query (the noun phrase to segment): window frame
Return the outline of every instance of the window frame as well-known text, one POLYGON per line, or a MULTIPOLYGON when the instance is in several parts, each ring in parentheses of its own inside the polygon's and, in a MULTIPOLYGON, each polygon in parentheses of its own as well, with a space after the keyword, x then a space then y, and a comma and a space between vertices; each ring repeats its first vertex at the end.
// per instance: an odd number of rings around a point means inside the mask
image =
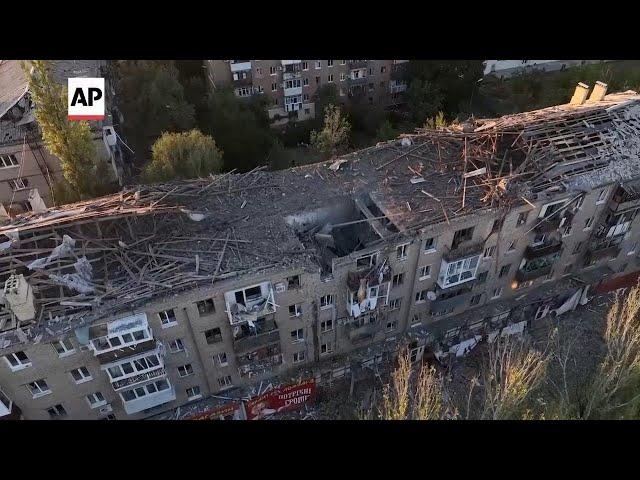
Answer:
POLYGON ((77 385, 88 382, 94 379, 91 373, 86 366, 80 366, 69 371, 69 374, 75 383, 77 385), (75 377, 74 378, 73 372, 79 372, 81 377, 78 381, 75 377), (83 369, 87 372, 87 375, 84 374, 83 369))
POLYGON ((2 356, 12 372, 15 372, 32 366, 32 362, 24 351, 17 351, 2 356), (26 360, 27 361, 23 363, 22 359, 18 359, 16 355, 20 353, 23 354, 26 360), (8 356, 12 356, 18 365, 14 366, 9 360, 8 356))
POLYGON ((157 313, 159 319, 161 324, 161 329, 169 328, 178 324, 177 317, 174 307, 170 309, 164 310, 157 313), (171 320, 171 315, 168 314, 168 312, 172 312, 173 320, 171 320))
POLYGON ((91 409, 95 409, 103 406, 107 404, 108 403, 106 399, 103 394, 99 391, 95 391, 97 392, 90 393, 85 396, 85 400, 88 402, 89 406, 91 409), (102 398, 102 400, 99 400, 94 403, 92 402, 91 401, 90 397, 95 399, 96 395, 100 395, 102 398))
POLYGON ((42 397, 52 393, 52 391, 45 378, 41 378, 33 381, 26 384, 27 389, 32 396, 32 399, 34 399, 42 397), (34 393, 34 389, 32 389, 32 385, 36 387, 38 391, 34 393), (42 382, 44 385, 42 386, 38 382, 42 382), (43 386, 46 388, 43 390, 43 386))
POLYGON ((186 364, 175 367, 178 372, 178 377, 181 378, 185 378, 196 374, 191 363, 186 364), (181 368, 185 373, 186 374, 181 374, 181 368))

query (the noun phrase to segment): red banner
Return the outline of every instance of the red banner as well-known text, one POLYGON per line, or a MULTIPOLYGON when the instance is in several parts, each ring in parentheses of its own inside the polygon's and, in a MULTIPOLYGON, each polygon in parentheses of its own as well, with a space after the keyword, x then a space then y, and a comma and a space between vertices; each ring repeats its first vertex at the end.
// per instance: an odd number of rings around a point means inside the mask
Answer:
POLYGON ((260 419, 267 415, 280 412, 286 412, 298 409, 303 405, 315 399, 316 389, 315 380, 311 379, 298 384, 277 388, 267 392, 246 402, 247 420, 260 419))
POLYGON ((221 406, 193 416, 185 418, 185 420, 220 420, 222 416, 224 420, 229 416, 233 417, 235 411, 241 408, 241 403, 236 402, 221 406))

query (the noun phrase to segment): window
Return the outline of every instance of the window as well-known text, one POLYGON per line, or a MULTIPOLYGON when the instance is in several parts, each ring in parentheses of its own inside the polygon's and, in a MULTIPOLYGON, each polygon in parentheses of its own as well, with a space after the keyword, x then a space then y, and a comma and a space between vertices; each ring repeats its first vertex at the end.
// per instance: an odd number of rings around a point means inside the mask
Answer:
POLYGON ((327 78, 327 80, 330 84, 331 83, 334 81, 334 77, 333 74, 329 74, 327 78))
POLYGON ((507 264, 507 265, 502 266, 499 273, 499 278, 502 278, 508 274, 511 267, 511 264, 507 264))
POLYGON ((473 236, 474 227, 470 227, 468 228, 462 229, 455 232, 454 235, 451 249, 459 248, 458 247, 461 243, 466 242, 471 240, 473 236))
POLYGON ((590 229, 593 223, 593 217, 590 217, 585 220, 585 225, 584 230, 590 229))
POLYGON ((222 336, 220 328, 216 327, 217 328, 210 329, 205 331, 204 333, 207 344, 213 344, 218 343, 222 341, 222 336))
POLYGON ((327 332, 333 330, 333 320, 328 320, 326 321, 322 321, 321 324, 321 332, 327 332))
POLYGON ((472 306, 476 305, 480 302, 481 296, 481 294, 478 294, 471 297, 470 304, 472 306))
POLYGON ((439 282, 442 287, 445 288, 462 283, 475 278, 475 272, 477 268, 479 259, 479 255, 478 255, 449 263, 443 261, 440 274, 439 282))
POLYGON ((322 309, 331 307, 334 303, 334 298, 332 294, 328 294, 323 296, 320 298, 320 308, 322 309))
POLYGON ((168 381, 163 379, 164 380, 159 380, 153 383, 146 384, 146 385, 129 390, 124 391, 120 394, 123 401, 127 402, 141 398, 148 395, 156 393, 170 388, 168 381))
POLYGON ((179 338, 176 339, 169 342, 169 351, 172 353, 178 353, 184 351, 185 349, 183 342, 183 340, 179 338))
MULTIPOLYGON (((309 94, 305 94, 307 93, 303 94, 303 101, 308 101, 309 99, 309 94)), ((310 112, 306 111, 305 113, 309 113, 310 112)), ((309 109, 305 109, 307 110, 309 109)))
POLYGON ((271 86, 271 90, 273 91, 277 91, 278 89, 278 84, 276 83, 272 83, 271 86))
POLYGON ((341 81, 346 81, 346 79, 347 77, 345 73, 340 73, 340 81, 343 82, 341 81))
POLYGON ((346 65, 346 60, 341 60, 340 63, 342 65, 346 65))
POLYGON ((305 108, 304 111, 304 112, 306 115, 310 115, 310 110, 309 108, 305 108))
POLYGON ((508 248, 508 252, 514 251, 516 249, 517 241, 518 240, 513 240, 515 241, 511 241, 508 248))
POLYGON ((184 377, 189 376, 194 374, 193 368, 191 364, 185 364, 187 365, 182 365, 177 368, 179 377, 184 377))
POLYGON ((638 242, 635 242, 631 247, 631 248, 627 254, 627 255, 631 255, 637 252, 638 242))
POLYGON ((0 168, 5 168, 17 166, 19 165, 16 155, 12 154, 3 154, 5 155, 0 155, 0 168))
POLYGON ((395 275, 392 277, 392 288, 395 287, 402 285, 404 278, 404 273, 400 273, 395 275))
POLYGON ((208 299, 201 301, 197 302, 198 311, 201 316, 210 314, 215 313, 215 307, 213 299, 208 299))
POLYGON ((532 245, 535 246, 543 244, 546 238, 546 235, 544 234, 536 234, 533 241, 532 245))
POLYGON ((424 251, 425 253, 429 253, 437 251, 436 250, 436 241, 435 237, 430 237, 432 238, 428 238, 425 240, 424 251))
POLYGON ((162 328, 166 328, 177 324, 177 319, 174 310, 170 309, 171 310, 162 311, 158 313, 161 322, 162 328))
POLYGON ((398 248, 396 248, 397 259, 401 260, 405 260, 407 257, 407 250, 408 244, 404 244, 396 247, 398 248))
POLYGON ((305 352, 303 351, 299 351, 301 352, 295 352, 293 355, 293 363, 300 363, 304 361, 305 359, 305 352))
POLYGON ((293 304, 288 307, 290 317, 297 317, 301 315, 302 313, 300 304, 293 304))
POLYGON ((202 397, 200 387, 198 386, 194 386, 186 389, 186 393, 189 401, 195 400, 200 398, 202 397))
POLYGON ((528 212, 523 212, 519 214, 516 224, 516 228, 517 227, 524 225, 526 223, 529 212, 527 211, 528 212))
POLYGON ((236 95, 239 97, 246 97, 251 95, 252 93, 252 91, 250 87, 242 87, 237 89, 236 90, 236 95))
POLYGON ((28 179, 18 178, 16 179, 7 180, 9 185, 13 191, 16 191, 28 188, 29 184, 28 179))
POLYGON ((327 66, 329 67, 333 67, 333 60, 327 60, 327 66))
POLYGON ((427 298, 427 294, 428 290, 423 290, 416 293, 415 300, 416 304, 422 303, 426 302, 427 298))
POLYGON ((257 76, 261 76, 263 73, 263 71, 261 67, 258 67, 257 66, 256 71, 257 76))
POLYGON ((401 298, 398 298, 391 300, 389 303, 390 310, 395 310, 400 308, 401 304, 401 298))
POLYGON ((232 386, 232 379, 230 375, 229 375, 222 377, 218 378, 218 383, 221 389, 222 388, 227 388, 232 386))
POLYGON ((321 61, 319 60, 318 59, 315 63, 315 69, 321 69, 321 61))
POLYGON ((605 202, 608 192, 608 188, 603 188, 599 193, 598 200, 597 198, 596 205, 601 204, 605 202))
POLYGON ((484 271, 484 272, 479 273, 477 278, 478 284, 482 284, 482 283, 486 282, 487 277, 488 275, 488 271, 484 271))
POLYGON ((563 231, 562 236, 565 237, 570 235, 572 230, 572 225, 570 224, 564 228, 563 231))
POLYGON ((395 330, 397 327, 397 320, 392 320, 387 322, 386 327, 385 327, 387 332, 389 332, 395 330))
POLYGON ((57 353, 59 357, 62 357, 70 355, 74 353, 75 349, 71 343, 70 339, 64 339, 64 340, 52 342, 51 344, 57 353))
POLYGON ((581 249, 583 242, 578 242, 575 246, 572 252, 573 255, 575 255, 579 253, 581 249))
POLYGON ((316 76, 315 78, 316 82, 316 85, 319 85, 320 83, 321 78, 320 76, 316 76))
POLYGON ((333 345, 331 342, 327 342, 320 345, 320 354, 322 355, 329 354, 333 352, 333 345))
POLYGON ((496 246, 493 246, 486 248, 484 252, 484 258, 488 258, 492 257, 495 251, 496 246))
POLYGON ((418 314, 414 314, 412 317, 411 321, 411 325, 414 326, 415 326, 421 323, 420 317, 418 314))
POLYGON ((539 218, 551 218, 554 214, 560 210, 568 203, 565 199, 560 201, 551 203, 543 206, 539 215, 539 218))
POLYGON ((294 343, 305 340, 304 339, 304 334, 303 329, 297 329, 290 332, 292 343, 294 343))
POLYGON ((277 70, 275 66, 271 66, 269 72, 270 70, 270 75, 275 75, 277 74, 277 70))
POLYGON ((88 394, 86 397, 87 401, 92 409, 105 405, 107 403, 102 393, 100 392, 93 392, 95 393, 88 394))
POLYGON ((369 76, 372 76, 373 74, 373 68, 369 68, 368 71, 369 76))
POLYGON ((293 276, 287 277, 287 281, 288 289, 291 289, 300 288, 301 283, 300 282, 300 275, 297 275, 293 276))
POLYGON ((356 267, 359 269, 370 268, 377 264, 377 253, 376 253, 374 254, 373 254, 361 257, 356 260, 356 267))
POLYGON ((31 394, 32 394, 33 398, 37 398, 52 393, 49 387, 44 379, 41 379, 27 384, 27 387, 31 394))
POLYGON ((386 68, 388 67, 384 66, 381 66, 381 68, 380 73, 384 73, 386 72, 386 68))
POLYGON ((308 78, 304 78, 303 81, 303 86, 309 86, 309 80, 308 78))
POLYGON ((420 281, 430 278, 430 265, 427 265, 420 267, 418 271, 420 281))
POLYGON ((67 413, 62 404, 58 404, 54 406, 47 409, 47 411, 51 419, 55 419, 66 416, 67 413))
POLYGON ((226 352, 221 352, 214 356, 216 363, 217 361, 218 366, 223 367, 228 365, 228 360, 226 352))
POLYGON ((69 372, 76 384, 83 383, 92 380, 92 376, 86 367, 79 367, 79 368, 72 370, 69 372))
POLYGON ((503 223, 502 219, 495 219, 493 223, 491 232, 494 233, 498 232, 501 228, 503 223))
POLYGON ((492 298, 497 298, 501 296, 502 294, 503 288, 501 287, 497 287, 499 288, 494 289, 492 293, 492 298))

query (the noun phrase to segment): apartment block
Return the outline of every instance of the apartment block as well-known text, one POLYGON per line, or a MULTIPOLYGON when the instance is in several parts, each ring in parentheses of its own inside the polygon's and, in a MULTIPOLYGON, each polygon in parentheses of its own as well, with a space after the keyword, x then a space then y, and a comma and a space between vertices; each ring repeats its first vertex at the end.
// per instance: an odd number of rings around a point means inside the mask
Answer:
POLYGON ((607 60, 484 60, 484 75, 493 75, 502 79, 525 73, 536 71, 543 72, 563 71, 569 68, 602 62, 607 60))
MULTIPOLYGON (((0 217, 13 217, 18 214, 32 211, 40 212, 55 204, 54 193, 54 184, 63 177, 60 160, 49 152, 45 146, 34 114, 37 107, 31 98, 28 88, 28 80, 18 60, 0 60, 0 217)), ((116 115, 116 124, 122 121, 116 110, 112 107, 114 91, 110 81, 109 67, 106 61, 92 60, 52 61, 52 77, 66 86, 68 77, 105 77, 105 103, 107 112, 105 120, 91 123, 97 154, 110 164, 116 179, 122 180, 124 160, 119 137, 114 126, 113 115, 116 115)))
POLYGON ((119 194, 65 206, 0 226, 4 300, 0 315, 0 412, 16 411, 26 419, 146 419, 235 390, 312 378, 321 385, 336 378, 360 378, 407 346, 414 362, 426 356, 461 356, 478 342, 521 333, 543 317, 560 315, 586 304, 594 293, 633 284, 639 273, 640 146, 636 132, 640 125, 640 95, 631 91, 609 94, 600 82, 593 89, 580 85, 569 104, 492 119, 474 119, 458 126, 418 132, 324 163, 271 172, 259 169, 245 174, 225 174, 206 179, 130 187, 119 194))
POLYGON ((273 126, 283 125, 290 121, 301 121, 315 117, 316 94, 320 87, 330 84, 335 85, 342 102, 352 102, 388 106, 392 106, 402 103, 402 94, 407 89, 406 77, 408 60, 208 60, 206 65, 210 84, 213 88, 231 87, 238 98, 249 98, 255 95, 262 95, 269 100, 268 114, 273 126))

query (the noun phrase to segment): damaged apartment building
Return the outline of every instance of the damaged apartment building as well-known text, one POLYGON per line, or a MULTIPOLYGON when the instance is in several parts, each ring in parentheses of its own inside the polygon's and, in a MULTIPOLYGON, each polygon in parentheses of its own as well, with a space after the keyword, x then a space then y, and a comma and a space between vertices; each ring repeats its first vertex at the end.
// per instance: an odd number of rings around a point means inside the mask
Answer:
POLYGON ((272 172, 259 168, 243 174, 231 172, 202 179, 132 187, 113 195, 16 217, 0 227, 0 263, 4 289, 0 323, 0 395, 8 413, 18 408, 26 419, 136 419, 149 417, 238 388, 313 378, 319 383, 368 374, 408 344, 414 362, 429 354, 440 358, 464 354, 478 342, 519 333, 542 317, 560 315, 583 304, 596 292, 637 272, 640 195, 640 95, 631 91, 607 94, 605 83, 578 86, 570 103, 494 119, 476 119, 446 128, 423 130, 323 163, 272 172))
MULTIPOLYGON (((34 114, 37 107, 30 96, 28 79, 19 60, 0 60, 0 218, 12 218, 18 214, 29 212, 41 212, 56 204, 54 196, 54 185, 62 176, 60 160, 49 152, 45 146, 34 114)), ((118 125, 122 120, 119 113, 113 106, 113 89, 108 61, 92 60, 59 60, 51 62, 53 78, 66 86, 68 77, 105 77, 105 94, 106 116, 104 120, 90 123, 98 155, 110 164, 116 178, 121 182, 124 164, 122 146, 124 145, 115 130, 113 115, 117 116, 115 121, 118 125)))

